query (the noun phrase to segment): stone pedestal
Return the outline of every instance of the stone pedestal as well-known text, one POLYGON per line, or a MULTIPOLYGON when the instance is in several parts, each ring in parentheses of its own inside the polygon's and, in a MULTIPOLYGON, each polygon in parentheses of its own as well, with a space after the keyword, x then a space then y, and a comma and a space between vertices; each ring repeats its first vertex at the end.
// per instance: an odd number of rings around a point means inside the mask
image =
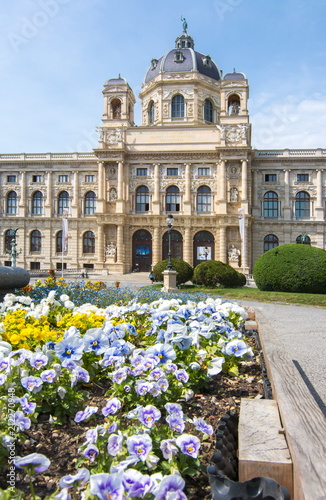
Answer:
POLYGON ((21 288, 29 284, 30 276, 29 272, 22 268, 18 267, 12 267, 0 266, 0 301, 2 301, 5 295, 9 293, 14 293, 15 289, 21 288))
POLYGON ((174 270, 170 270, 168 269, 163 272, 163 291, 168 292, 177 290, 176 284, 177 272, 174 270))

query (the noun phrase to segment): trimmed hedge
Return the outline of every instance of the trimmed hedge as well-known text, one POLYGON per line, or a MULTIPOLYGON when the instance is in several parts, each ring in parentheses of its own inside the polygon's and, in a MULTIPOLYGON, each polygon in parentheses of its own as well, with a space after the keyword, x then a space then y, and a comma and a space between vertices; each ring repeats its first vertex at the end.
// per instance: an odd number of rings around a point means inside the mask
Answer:
MULTIPOLYGON (((172 258, 172 264, 174 269, 177 273, 176 282, 177 286, 192 280, 193 274, 193 268, 186 262, 181 259, 172 258)), ((153 269, 154 276, 156 281, 163 282, 163 273, 167 268, 168 263, 168 259, 158 262, 153 269)))
POLYGON ((209 287, 221 286, 226 288, 230 288, 244 286, 246 283, 246 279, 243 274, 238 272, 231 266, 220 261, 204 261, 195 267, 193 282, 199 285, 203 285, 209 287))
POLYGON ((288 244, 273 248, 262 255, 257 261, 254 267, 253 272, 254 279, 257 286, 260 290, 267 291, 299 292, 304 293, 326 293, 326 251, 318 248, 300 244, 288 244))

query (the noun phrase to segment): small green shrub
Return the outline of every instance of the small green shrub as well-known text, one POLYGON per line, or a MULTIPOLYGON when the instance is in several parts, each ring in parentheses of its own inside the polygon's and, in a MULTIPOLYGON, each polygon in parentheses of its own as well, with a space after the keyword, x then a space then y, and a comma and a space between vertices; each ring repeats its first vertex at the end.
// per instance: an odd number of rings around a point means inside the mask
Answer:
MULTIPOLYGON (((177 271, 177 277, 176 282, 177 286, 192 280, 193 274, 193 269, 190 264, 186 262, 181 259, 176 259, 172 258, 172 264, 175 271, 177 271)), ((167 268, 168 263, 168 259, 158 262, 153 269, 154 276, 156 281, 163 281, 163 273, 167 268)))
POLYGON ((273 248, 262 255, 257 261, 254 267, 253 272, 254 279, 257 286, 260 290, 269 291, 312 293, 326 293, 326 251, 318 248, 299 244, 289 244, 273 248))
POLYGON ((227 288, 242 286, 246 283, 246 277, 241 273, 239 273, 233 268, 231 266, 220 261, 205 261, 196 266, 194 271, 194 275, 193 282, 199 285, 203 285, 208 287, 212 287, 221 286, 227 288))

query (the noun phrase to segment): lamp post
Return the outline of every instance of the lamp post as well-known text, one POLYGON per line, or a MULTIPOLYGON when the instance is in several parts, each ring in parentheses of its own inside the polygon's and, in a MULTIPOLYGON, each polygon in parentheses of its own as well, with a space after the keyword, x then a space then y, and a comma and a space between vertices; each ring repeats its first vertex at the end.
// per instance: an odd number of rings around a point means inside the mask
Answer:
POLYGON ((169 214, 166 219, 166 221, 168 228, 168 262, 167 269, 169 270, 173 270, 172 258, 171 241, 171 237, 172 229, 174 224, 174 220, 173 215, 169 214))

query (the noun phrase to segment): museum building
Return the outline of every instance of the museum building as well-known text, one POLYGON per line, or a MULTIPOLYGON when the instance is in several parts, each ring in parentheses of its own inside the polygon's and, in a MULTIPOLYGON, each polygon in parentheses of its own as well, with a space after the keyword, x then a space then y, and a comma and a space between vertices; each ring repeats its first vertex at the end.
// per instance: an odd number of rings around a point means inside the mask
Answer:
POLYGON ((16 264, 29 270, 72 269, 127 273, 137 268, 145 272, 168 255, 168 235, 167 216, 172 214, 174 223, 171 234, 173 257, 183 259, 194 267, 203 260, 221 260, 250 275, 256 259, 270 248, 289 243, 308 244, 325 249, 326 150, 256 150, 251 147, 251 129, 248 110, 249 87, 245 74, 235 71, 223 74, 211 57, 195 50, 194 41, 185 28, 175 42, 175 47, 158 59, 153 58, 145 75, 141 93, 142 124, 138 126, 134 123, 135 95, 123 77, 110 79, 104 85, 103 93, 104 107, 98 147, 89 153, 0 154, 0 265, 12 265, 13 241, 16 249, 16 264), (62 225, 67 213, 67 224, 62 225))

